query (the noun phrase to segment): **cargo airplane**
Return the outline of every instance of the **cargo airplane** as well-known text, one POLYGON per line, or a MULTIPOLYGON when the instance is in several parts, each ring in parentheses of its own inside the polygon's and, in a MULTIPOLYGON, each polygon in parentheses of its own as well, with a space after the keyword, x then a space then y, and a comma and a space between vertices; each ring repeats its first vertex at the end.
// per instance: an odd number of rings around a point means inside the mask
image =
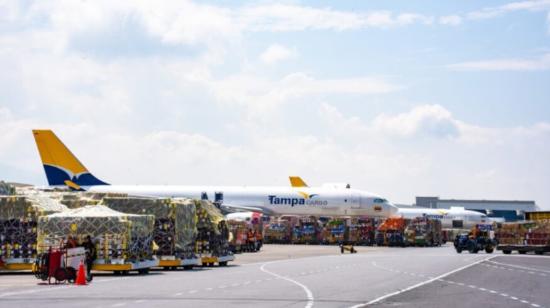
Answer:
POLYGON ((442 226, 444 228, 449 228, 468 229, 478 224, 493 222, 487 215, 476 211, 467 210, 463 207, 452 207, 448 209, 416 208, 412 207, 410 208, 399 208, 397 215, 407 219, 412 219, 418 217, 426 217, 441 220, 442 226))
POLYGON ((99 179, 90 173, 51 130, 32 130, 47 178, 48 184, 53 187, 67 187, 73 190, 103 193, 125 193, 132 196, 207 199, 229 209, 258 212, 269 215, 355 216, 388 217, 396 215, 398 209, 384 198, 371 193, 350 188, 349 185, 326 185, 319 187, 309 187, 300 177, 290 177, 291 187, 283 187, 187 186, 111 185, 99 179))

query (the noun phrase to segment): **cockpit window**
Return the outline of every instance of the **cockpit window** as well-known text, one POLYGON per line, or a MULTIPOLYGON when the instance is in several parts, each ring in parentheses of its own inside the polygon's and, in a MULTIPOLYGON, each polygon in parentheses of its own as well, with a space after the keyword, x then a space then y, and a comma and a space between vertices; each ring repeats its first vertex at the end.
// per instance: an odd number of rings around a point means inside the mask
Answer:
POLYGON ((387 203, 387 200, 385 199, 380 198, 376 198, 372 201, 375 203, 387 203))

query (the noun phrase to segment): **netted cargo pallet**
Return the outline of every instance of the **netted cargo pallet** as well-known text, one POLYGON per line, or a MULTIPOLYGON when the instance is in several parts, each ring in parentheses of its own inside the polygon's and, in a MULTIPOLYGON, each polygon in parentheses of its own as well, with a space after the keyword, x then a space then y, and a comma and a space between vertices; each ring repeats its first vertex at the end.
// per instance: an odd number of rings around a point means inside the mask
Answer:
MULTIPOLYGON (((229 230, 221 212, 213 203, 205 200, 192 200, 195 204, 197 213, 197 226, 196 251, 204 257, 213 257, 232 256, 228 240, 229 238, 229 230)), ((209 261, 208 263, 213 263, 209 261)))
POLYGON ((197 233, 196 208, 194 201, 186 199, 163 199, 143 198, 121 197, 104 197, 101 204, 118 211, 133 214, 146 214, 155 216, 154 230, 153 235, 156 246, 155 254, 161 258, 161 266, 179 266, 180 262, 176 259, 195 259, 195 238, 197 233))
POLYGON ((349 235, 347 241, 348 243, 352 243, 356 245, 373 245, 375 236, 375 229, 376 223, 374 219, 366 218, 352 218, 350 221, 349 231, 349 235))
POLYGON ((27 269, 37 256, 37 223, 40 216, 68 210, 66 207, 42 195, 35 194, 31 196, 0 196, 0 257, 3 261, 4 267, 10 269, 27 269))
POLYGON ((121 262, 125 263, 141 261, 151 259, 153 254, 153 237, 154 215, 137 215, 121 213, 100 205, 90 205, 84 207, 46 216, 40 217, 38 223, 38 245, 39 251, 58 246, 70 236, 74 238, 80 243, 89 235, 96 244, 98 262, 111 263, 121 262))

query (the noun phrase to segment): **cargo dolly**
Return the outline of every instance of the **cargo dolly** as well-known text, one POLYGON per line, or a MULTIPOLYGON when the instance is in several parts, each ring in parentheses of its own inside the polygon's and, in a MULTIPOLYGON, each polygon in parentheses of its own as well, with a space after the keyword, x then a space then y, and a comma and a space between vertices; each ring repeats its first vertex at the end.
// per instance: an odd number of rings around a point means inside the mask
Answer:
MULTIPOLYGON (((54 284, 62 283, 66 281, 70 283, 74 283, 77 276, 77 270, 82 263, 85 270, 85 261, 86 255, 84 247, 70 248, 61 247, 57 248, 50 247, 46 252, 39 255, 36 260, 33 266, 32 271, 37 279, 44 281, 48 281, 48 284, 52 284, 52 279, 54 284)), ((92 280, 92 274, 86 276, 88 282, 92 280)))
POLYGON ((525 254, 529 252, 533 252, 536 254, 541 255, 545 253, 550 252, 550 246, 546 245, 498 245, 496 249, 501 251, 505 254, 510 254, 514 251, 516 251, 520 254, 525 254))

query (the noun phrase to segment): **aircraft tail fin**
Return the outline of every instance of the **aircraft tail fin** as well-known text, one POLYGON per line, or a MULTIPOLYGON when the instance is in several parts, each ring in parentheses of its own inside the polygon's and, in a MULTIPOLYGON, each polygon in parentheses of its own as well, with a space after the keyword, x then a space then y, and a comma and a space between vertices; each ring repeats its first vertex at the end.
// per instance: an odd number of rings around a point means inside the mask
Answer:
POLYGON ((298 176, 289 176, 289 179, 292 187, 310 187, 298 176))
POLYGON ((71 152, 51 130, 33 130, 33 133, 46 175, 49 186, 57 186, 61 185, 68 186, 73 189, 79 190, 81 186, 106 185, 110 185, 93 176, 86 168, 71 152))

